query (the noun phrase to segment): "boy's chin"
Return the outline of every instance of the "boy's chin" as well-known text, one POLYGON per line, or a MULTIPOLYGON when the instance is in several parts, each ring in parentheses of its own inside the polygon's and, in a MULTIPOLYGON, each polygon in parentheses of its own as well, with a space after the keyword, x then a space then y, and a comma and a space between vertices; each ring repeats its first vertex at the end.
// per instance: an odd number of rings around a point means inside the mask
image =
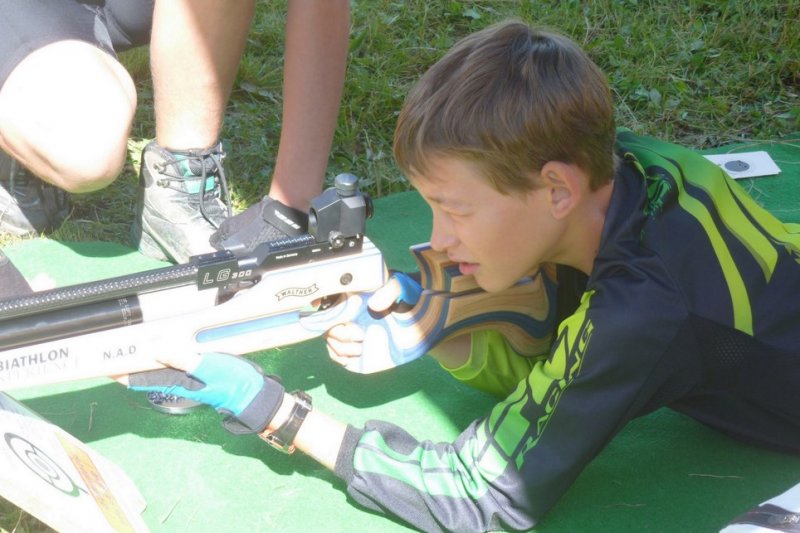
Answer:
POLYGON ((495 276, 496 277, 482 275, 480 272, 475 272, 474 278, 479 287, 483 290, 491 293, 496 292, 500 292, 509 288, 520 280, 516 280, 510 281, 501 279, 495 276))

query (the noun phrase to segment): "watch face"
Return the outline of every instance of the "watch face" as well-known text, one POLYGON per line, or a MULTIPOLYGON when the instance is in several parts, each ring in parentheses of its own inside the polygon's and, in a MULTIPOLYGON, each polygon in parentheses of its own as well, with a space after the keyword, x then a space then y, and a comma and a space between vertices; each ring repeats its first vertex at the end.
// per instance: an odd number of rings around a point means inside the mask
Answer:
POLYGON ((204 404, 178 396, 166 394, 159 392, 149 392, 147 395, 148 402, 157 410, 167 414, 171 414, 175 415, 186 414, 204 405, 204 404))

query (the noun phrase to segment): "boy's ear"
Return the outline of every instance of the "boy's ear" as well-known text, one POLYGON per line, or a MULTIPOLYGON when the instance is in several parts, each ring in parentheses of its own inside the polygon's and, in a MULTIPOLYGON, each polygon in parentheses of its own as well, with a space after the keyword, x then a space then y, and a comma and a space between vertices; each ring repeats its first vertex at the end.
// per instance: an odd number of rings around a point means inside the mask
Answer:
POLYGON ((542 168, 540 172, 540 179, 543 187, 548 189, 551 212, 556 219, 563 219, 570 213, 580 201, 583 195, 582 176, 575 166, 558 161, 549 161, 542 168))

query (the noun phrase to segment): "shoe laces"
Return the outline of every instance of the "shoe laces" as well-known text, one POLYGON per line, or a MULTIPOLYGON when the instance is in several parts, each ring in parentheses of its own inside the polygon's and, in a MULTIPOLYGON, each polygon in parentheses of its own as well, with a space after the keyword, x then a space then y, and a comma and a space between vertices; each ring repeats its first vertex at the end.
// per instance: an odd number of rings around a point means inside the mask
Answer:
POLYGON ((199 180, 201 184, 196 193, 188 193, 197 195, 200 212, 204 219, 216 229, 220 225, 207 213, 205 203, 208 196, 219 196, 225 207, 227 217, 231 218, 232 214, 230 195, 222 162, 226 155, 220 143, 204 150, 198 150, 169 152, 172 156, 172 161, 164 162, 158 170, 162 176, 166 176, 165 180, 174 181, 199 180), (179 164, 185 162, 192 175, 187 176, 182 174, 169 172, 168 167, 172 166, 179 171, 179 164), (220 195, 216 195, 216 186, 211 189, 212 194, 207 196, 207 180, 213 176, 220 189, 220 195))

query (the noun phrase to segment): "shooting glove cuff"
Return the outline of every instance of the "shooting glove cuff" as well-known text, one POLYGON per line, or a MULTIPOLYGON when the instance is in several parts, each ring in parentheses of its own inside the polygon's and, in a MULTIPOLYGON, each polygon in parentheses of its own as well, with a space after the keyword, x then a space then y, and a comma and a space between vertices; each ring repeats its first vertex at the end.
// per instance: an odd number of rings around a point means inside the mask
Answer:
POLYGON ((264 375, 264 385, 246 408, 238 415, 230 414, 223 422, 223 428, 232 433, 238 435, 263 432, 274 417, 281 405, 284 397, 285 389, 279 380, 274 376, 264 375))

